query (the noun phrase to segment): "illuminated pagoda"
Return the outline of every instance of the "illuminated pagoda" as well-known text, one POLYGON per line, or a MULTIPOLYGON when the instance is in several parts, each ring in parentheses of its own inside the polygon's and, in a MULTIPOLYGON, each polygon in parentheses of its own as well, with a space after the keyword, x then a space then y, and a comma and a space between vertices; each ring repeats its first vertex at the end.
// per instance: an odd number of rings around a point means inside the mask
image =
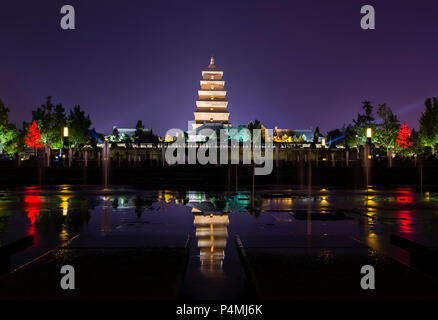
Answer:
POLYGON ((198 99, 196 102, 196 111, 194 112, 195 120, 192 124, 192 129, 197 129, 201 127, 205 127, 214 129, 221 128, 225 126, 229 126, 228 120, 229 118, 229 113, 227 109, 228 102, 226 99, 226 92, 224 88, 223 72, 217 68, 213 57, 211 57, 210 64, 207 69, 202 71, 202 79, 200 82, 200 89, 198 92, 198 99))

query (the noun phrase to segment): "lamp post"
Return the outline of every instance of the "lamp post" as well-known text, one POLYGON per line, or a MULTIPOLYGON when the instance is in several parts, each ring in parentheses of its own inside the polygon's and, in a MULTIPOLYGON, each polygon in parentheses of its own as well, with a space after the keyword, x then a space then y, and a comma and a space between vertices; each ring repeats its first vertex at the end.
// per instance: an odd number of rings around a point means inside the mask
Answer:
POLYGON ((371 159, 372 155, 371 157, 371 152, 372 136, 372 128, 370 127, 369 126, 366 130, 367 143, 369 152, 368 153, 368 158, 371 159))
POLYGON ((69 133, 69 129, 68 127, 64 127, 63 130, 63 142, 64 148, 67 145, 68 148, 68 141, 69 133))
POLYGON ((63 159, 64 167, 65 165, 65 160, 67 151, 65 150, 67 146, 67 150, 69 146, 68 136, 69 138, 69 129, 68 127, 64 127, 63 130, 63 149, 64 149, 62 157, 63 159))

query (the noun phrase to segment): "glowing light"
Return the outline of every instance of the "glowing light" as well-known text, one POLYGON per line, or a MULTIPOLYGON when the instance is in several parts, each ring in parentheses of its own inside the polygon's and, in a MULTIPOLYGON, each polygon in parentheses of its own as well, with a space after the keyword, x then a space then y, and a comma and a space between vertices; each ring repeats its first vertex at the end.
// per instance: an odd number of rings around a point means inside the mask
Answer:
POLYGON ((326 141, 325 138, 322 138, 321 143, 322 146, 325 146, 326 145, 326 141))
POLYGON ((372 128, 367 128, 366 134, 367 138, 371 138, 372 136, 372 128))
POLYGON ((368 155, 368 159, 372 159, 372 155, 368 155))
POLYGON ((64 137, 68 137, 69 135, 69 128, 68 127, 64 127, 63 131, 63 135, 64 137))

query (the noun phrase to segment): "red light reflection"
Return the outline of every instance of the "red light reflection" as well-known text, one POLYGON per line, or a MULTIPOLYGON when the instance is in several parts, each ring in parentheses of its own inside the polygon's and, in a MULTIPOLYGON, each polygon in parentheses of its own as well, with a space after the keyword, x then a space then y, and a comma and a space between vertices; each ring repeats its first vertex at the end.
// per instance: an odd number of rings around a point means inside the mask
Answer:
POLYGON ((413 193, 412 189, 401 189, 397 190, 397 202, 399 203, 408 204, 413 202, 413 193))
POLYGON ((412 219, 412 211, 408 210, 403 210, 405 211, 399 211, 398 210, 397 215, 398 220, 399 218, 400 232, 408 234, 413 234, 412 219))
MULTIPOLYGON (((25 192, 24 201, 24 211, 26 212, 27 216, 31 223, 31 227, 29 230, 29 235, 33 235, 35 236, 35 226, 36 220, 39 214, 40 214, 41 204, 41 196, 36 194, 40 193, 39 192, 39 190, 35 188, 26 188, 25 192)), ((36 242, 36 238, 35 237, 35 242, 36 242)))

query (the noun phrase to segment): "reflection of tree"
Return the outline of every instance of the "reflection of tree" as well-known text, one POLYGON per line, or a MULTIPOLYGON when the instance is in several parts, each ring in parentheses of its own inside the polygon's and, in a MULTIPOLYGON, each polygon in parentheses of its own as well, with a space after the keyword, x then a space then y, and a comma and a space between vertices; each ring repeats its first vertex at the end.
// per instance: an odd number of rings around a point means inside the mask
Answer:
POLYGON ((111 200, 112 204, 112 207, 115 209, 117 209, 119 205, 119 199, 116 197, 111 200))
POLYGON ((133 201, 135 208, 135 212, 136 212, 138 217, 140 218, 144 209, 152 210, 152 207, 155 201, 153 198, 143 198, 143 197, 139 195, 133 199, 133 201))
POLYGON ((228 208, 227 207, 228 202, 226 198, 225 200, 225 197, 215 197, 211 198, 211 201, 217 211, 219 211, 226 212, 228 208))
POLYGON ((52 230, 59 232, 66 226, 71 227, 73 231, 79 231, 81 227, 89 221, 90 217, 87 200, 77 199, 69 199, 67 210, 59 205, 63 202, 59 199, 54 199, 50 204, 50 208, 47 210, 42 210, 36 221, 36 224, 39 230, 43 231, 52 230))
POLYGON ((261 212, 262 200, 260 197, 254 197, 254 199, 252 199, 252 205, 247 206, 246 209, 250 215, 252 215, 256 217, 259 217, 261 212))

